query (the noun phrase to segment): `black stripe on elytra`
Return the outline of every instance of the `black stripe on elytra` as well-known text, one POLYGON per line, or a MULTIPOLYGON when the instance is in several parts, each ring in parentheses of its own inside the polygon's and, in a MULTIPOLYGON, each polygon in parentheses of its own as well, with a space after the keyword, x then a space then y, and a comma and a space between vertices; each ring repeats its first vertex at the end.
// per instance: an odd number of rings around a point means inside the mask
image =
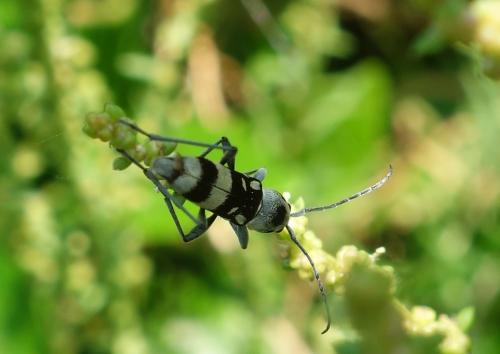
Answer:
POLYGON ((232 181, 231 190, 227 198, 224 203, 215 209, 214 212, 224 218, 234 221, 235 216, 239 214, 244 216, 247 222, 254 218, 260 205, 262 198, 262 189, 255 190, 250 187, 250 182, 255 179, 232 170, 231 175, 232 181), (236 207, 239 208, 234 212, 230 214, 227 213, 236 207), (243 187, 243 183, 245 183, 245 187, 243 187))
POLYGON ((194 188, 188 192, 184 194, 185 198, 195 203, 205 201, 209 196, 215 182, 218 176, 218 171, 215 165, 212 161, 202 158, 197 158, 200 164, 201 170, 201 174, 200 178, 194 188))

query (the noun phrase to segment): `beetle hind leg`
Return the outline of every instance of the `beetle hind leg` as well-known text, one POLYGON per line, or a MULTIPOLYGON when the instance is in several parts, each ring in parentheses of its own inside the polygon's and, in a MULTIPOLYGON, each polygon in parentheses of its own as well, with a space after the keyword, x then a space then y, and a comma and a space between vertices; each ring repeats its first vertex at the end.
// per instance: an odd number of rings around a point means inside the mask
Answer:
POLYGON ((164 199, 170 213, 178 231, 182 238, 184 242, 189 242, 201 236, 212 224, 216 220, 217 215, 212 215, 208 218, 206 218, 205 209, 201 208, 199 209, 198 218, 196 222, 194 227, 186 234, 183 229, 178 218, 174 208, 172 200, 171 201, 168 197, 164 199))
POLYGON ((192 241, 202 235, 212 224, 218 215, 212 215, 208 218, 206 218, 205 209, 201 208, 199 210, 197 219, 184 206, 181 198, 171 194, 150 169, 145 167, 125 151, 121 149, 117 149, 117 151, 127 158, 143 171, 144 175, 155 185, 157 189, 162 195, 176 227, 183 240, 186 242, 192 241), (181 225, 175 210, 174 205, 186 215, 190 219, 196 224, 186 235, 181 225))

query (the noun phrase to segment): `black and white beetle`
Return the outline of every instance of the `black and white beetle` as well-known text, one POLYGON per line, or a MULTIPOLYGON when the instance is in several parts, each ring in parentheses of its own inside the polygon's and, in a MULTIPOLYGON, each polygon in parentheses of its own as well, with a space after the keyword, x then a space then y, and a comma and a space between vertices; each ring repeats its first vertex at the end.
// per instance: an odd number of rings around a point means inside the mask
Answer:
POLYGON ((196 157, 182 157, 178 154, 157 157, 153 160, 150 168, 146 168, 125 151, 121 149, 116 150, 141 169, 147 178, 152 181, 162 195, 179 233, 185 242, 191 241, 202 235, 212 224, 217 217, 221 217, 229 221, 243 249, 248 246, 248 228, 262 233, 281 232, 285 227, 293 242, 307 258, 311 266, 325 305, 327 316, 327 324, 322 334, 329 330, 331 322, 326 292, 312 259, 297 239, 293 230, 288 223, 290 217, 298 217, 310 212, 331 209, 367 194, 382 186, 392 175, 391 165, 387 174, 375 184, 349 197, 329 205, 312 208, 305 208, 293 213, 289 204, 280 193, 272 189, 262 188, 262 182, 266 175, 266 170, 262 168, 246 173, 235 172, 235 157, 238 149, 231 145, 228 139, 223 137, 214 144, 210 144, 147 133, 136 125, 124 119, 118 121, 154 141, 158 141, 192 145, 207 148, 202 154, 196 157), (166 188, 161 179, 166 180, 170 188, 177 194, 199 206, 197 218, 183 206, 183 202, 166 188), (174 209, 174 205, 192 220, 196 224, 188 233, 184 232, 174 209), (214 149, 221 149, 224 153, 218 164, 205 158, 214 149), (213 214, 207 218, 205 212, 210 210, 213 214))

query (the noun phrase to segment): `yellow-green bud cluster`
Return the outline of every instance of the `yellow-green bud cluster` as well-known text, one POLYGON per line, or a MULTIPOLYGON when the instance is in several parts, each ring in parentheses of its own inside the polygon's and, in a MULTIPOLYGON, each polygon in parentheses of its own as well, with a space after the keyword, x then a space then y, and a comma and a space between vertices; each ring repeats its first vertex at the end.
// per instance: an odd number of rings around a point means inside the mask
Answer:
MULTIPOLYGON (((322 249, 322 242, 313 232, 307 228, 307 216, 290 218, 290 225, 294 230, 297 238, 310 255, 327 288, 334 290, 337 294, 345 296, 345 301, 351 321, 362 336, 366 330, 384 335, 395 328, 401 328, 400 338, 394 338, 395 343, 399 345, 411 345, 411 338, 428 338, 432 336, 441 337, 434 352, 445 354, 466 354, 470 347, 470 340, 465 332, 470 326, 473 320, 473 309, 466 308, 453 318, 446 315, 437 315, 433 309, 427 307, 419 306, 409 309, 395 297, 396 279, 393 267, 378 264, 378 259, 386 252, 383 247, 377 249, 371 254, 351 245, 343 246, 335 255, 331 255, 322 249), (371 317, 378 319, 391 318, 390 322, 374 321, 373 328, 368 325, 366 319, 371 317), (363 326, 357 326, 359 318, 363 318, 363 326)), ((285 258, 292 269, 297 270, 300 277, 308 279, 314 279, 311 267, 305 256, 290 241, 285 258)), ((299 198, 298 202, 292 203, 292 211, 301 210, 304 206, 303 200, 299 198)), ((289 234, 285 231, 278 235, 280 239, 289 240, 289 234)), ((289 198, 285 193, 285 199, 289 198)))
MULTIPOLYGON (((368 267, 375 267, 387 277, 393 279, 393 268, 376 265, 377 258, 385 252, 384 248, 378 248, 372 255, 351 245, 342 247, 334 257, 322 249, 322 242, 312 231, 307 229, 308 218, 306 216, 290 218, 290 226, 294 229, 297 238, 313 259, 317 268, 318 272, 322 274, 326 286, 334 290, 338 293, 343 293, 346 275, 350 274, 352 268, 354 264, 361 265, 368 267)), ((290 247, 287 256, 290 267, 297 270, 301 278, 313 279, 314 276, 310 265, 307 259, 299 249, 295 247, 290 247)), ((291 205, 294 211, 304 208, 304 200, 300 199, 291 205)), ((285 239, 289 237, 286 230, 280 234, 280 238, 285 239)))
MULTIPOLYGON (((174 151, 176 147, 176 143, 167 143, 155 141, 150 141, 140 142, 137 136, 137 132, 125 124, 121 123, 120 120, 130 121, 126 116, 124 111, 118 105, 107 103, 102 112, 94 113, 90 113, 86 116, 82 130, 85 134, 92 138, 97 138, 104 142, 108 142, 112 147, 125 151, 138 162, 143 162, 148 166, 152 163, 153 159, 159 156, 164 156, 168 155, 174 151)), ((127 168, 132 162, 126 158, 122 156, 115 159, 113 163, 113 168, 117 170, 122 170, 127 168)))
POLYGON ((463 332, 469 328, 472 323, 474 314, 472 308, 465 308, 453 319, 444 314, 438 315, 434 309, 424 306, 416 306, 410 309, 406 308, 400 304, 398 304, 403 315, 405 327, 411 334, 423 336, 441 335, 444 339, 440 344, 439 348, 443 353, 450 354, 461 354, 465 352, 466 348, 470 348, 470 338, 463 332))
POLYGON ((478 0, 471 3, 471 13, 475 26, 475 38, 481 47, 485 52, 498 58, 500 57, 500 2, 497 0, 478 0))

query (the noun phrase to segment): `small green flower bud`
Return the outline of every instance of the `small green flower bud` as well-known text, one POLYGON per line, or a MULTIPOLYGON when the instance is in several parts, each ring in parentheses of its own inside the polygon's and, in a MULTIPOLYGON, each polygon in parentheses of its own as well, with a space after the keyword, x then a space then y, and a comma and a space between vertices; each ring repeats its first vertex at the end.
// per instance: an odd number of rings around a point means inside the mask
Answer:
POLYGON ((161 155, 159 154, 160 150, 160 147, 158 143, 154 141, 148 141, 148 142, 144 144, 144 145, 146 152, 144 159, 145 165, 150 166, 151 164, 153 159, 161 155))
POLYGON ((90 113, 87 115, 85 120, 89 126, 93 129, 97 131, 100 130, 105 127, 112 124, 111 117, 106 113, 100 112, 102 113, 90 113))
POLYGON ((143 161, 146 156, 146 148, 141 144, 136 144, 134 147, 126 151, 133 157, 133 158, 139 162, 143 161))
POLYGON ((90 127, 94 127, 96 118, 98 114, 99 113, 93 112, 91 112, 86 115, 84 120, 84 124, 88 124, 90 127))
POLYGON ((104 108, 104 110, 110 117, 112 121, 116 121, 121 118, 123 118, 126 116, 125 113, 122 108, 117 105, 111 103, 107 103, 104 108))
POLYGON ((83 133, 84 133, 88 136, 92 138, 96 138, 97 136, 97 132, 86 122, 84 122, 84 124, 82 128, 83 133))
POLYGON ((121 124, 116 124, 113 130, 113 134, 111 140, 111 145, 119 149, 129 149, 135 146, 136 142, 136 132, 121 124))
POLYGON ((177 145, 176 143, 166 142, 159 142, 159 155, 162 156, 166 156, 173 152, 176 149, 177 145))
POLYGON ((153 162, 156 158, 155 156, 150 156, 146 155, 143 161, 144 161, 144 164, 149 167, 151 166, 153 162))
POLYGON ((136 139, 136 135, 134 132, 130 132, 126 134, 122 140, 122 144, 123 148, 127 149, 135 146, 137 142, 136 139))
POLYGON ((115 158, 115 160, 113 162, 113 169, 116 170, 123 170, 130 166, 131 162, 130 160, 122 156, 115 158))
POLYGON ((97 136, 101 141, 105 142, 109 141, 112 137, 113 135, 113 131, 112 126, 106 126, 101 129, 97 131, 97 136))
POLYGON ((148 141, 145 145, 147 155, 151 155, 152 157, 156 157, 160 156, 160 149, 161 147, 159 143, 155 141, 148 141))

